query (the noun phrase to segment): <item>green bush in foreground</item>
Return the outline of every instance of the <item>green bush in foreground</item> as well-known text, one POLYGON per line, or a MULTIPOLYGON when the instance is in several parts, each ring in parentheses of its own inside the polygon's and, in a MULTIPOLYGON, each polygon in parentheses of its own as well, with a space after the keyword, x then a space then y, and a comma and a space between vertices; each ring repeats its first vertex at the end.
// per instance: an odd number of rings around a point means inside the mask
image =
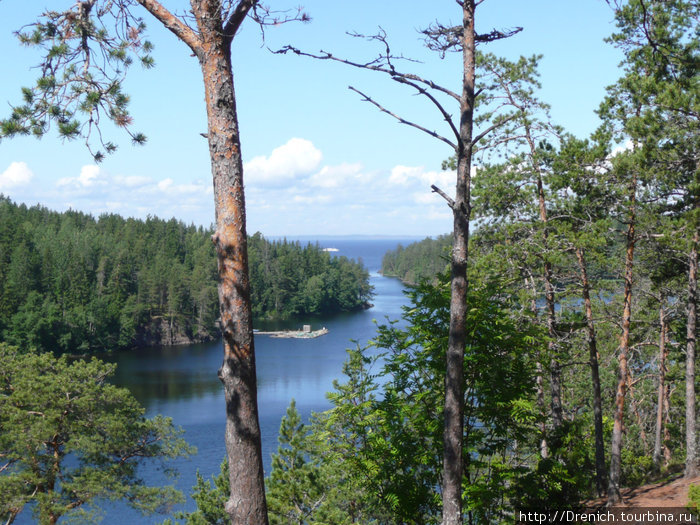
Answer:
POLYGON ((33 502, 32 512, 40 524, 54 524, 62 516, 95 520, 88 505, 95 499, 123 500, 143 513, 162 511, 183 500, 182 494, 172 486, 148 487, 138 475, 136 466, 146 458, 159 462, 195 452, 180 436, 182 431, 174 427, 170 419, 160 416, 150 419, 144 418, 144 410, 128 391, 105 382, 116 366, 96 360, 70 362, 66 357, 56 358, 51 354, 23 353, 16 348, 0 343, 0 495, 0 519, 10 524, 26 505, 33 502))

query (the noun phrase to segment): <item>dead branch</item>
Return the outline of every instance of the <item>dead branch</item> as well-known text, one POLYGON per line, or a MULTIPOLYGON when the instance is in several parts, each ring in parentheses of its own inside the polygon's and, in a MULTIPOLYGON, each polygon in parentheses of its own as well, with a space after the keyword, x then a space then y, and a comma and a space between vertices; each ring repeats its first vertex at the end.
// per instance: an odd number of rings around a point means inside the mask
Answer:
MULTIPOLYGON (((291 52, 300 56, 304 56, 321 60, 329 60, 334 61, 357 68, 370 70, 380 72, 389 75, 393 80, 398 81, 397 78, 402 78, 406 80, 417 82, 437 91, 441 92, 459 101, 460 97, 458 94, 432 81, 411 73, 407 73, 399 72, 390 60, 397 59, 405 59, 401 57, 382 55, 369 62, 361 63, 337 57, 329 52, 321 50, 319 54, 308 53, 289 45, 272 52, 279 54, 284 54, 291 52)), ((361 36, 352 34, 351 36, 361 36)))
POLYGON ((452 209, 454 209, 455 203, 455 202, 452 198, 439 188, 435 185, 431 185, 431 191, 438 194, 442 197, 447 201, 448 206, 452 209))
POLYGON ((363 97, 363 100, 371 103, 381 111, 393 117, 401 123, 413 127, 422 131, 433 137, 438 139, 446 143, 456 150, 458 146, 443 136, 416 123, 409 121, 387 109, 375 101, 369 96, 352 86, 347 86, 350 90, 354 91, 363 97))
MULTIPOLYGON (((436 22, 420 32, 425 36, 424 41, 427 48, 433 51, 437 51, 443 59, 447 52, 462 52, 462 47, 463 33, 464 29, 462 25, 448 27, 440 23, 436 22)), ((522 31, 523 27, 517 27, 511 30, 501 31, 495 29, 488 33, 480 34, 475 35, 476 44, 490 42, 510 37, 522 31)))

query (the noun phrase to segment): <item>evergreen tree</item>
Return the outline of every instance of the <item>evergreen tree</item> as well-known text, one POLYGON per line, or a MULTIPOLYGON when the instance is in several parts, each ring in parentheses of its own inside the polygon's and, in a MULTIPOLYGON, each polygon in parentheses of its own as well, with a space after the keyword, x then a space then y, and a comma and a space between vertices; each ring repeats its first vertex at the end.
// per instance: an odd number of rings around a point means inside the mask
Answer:
POLYGON ((56 358, 50 354, 22 353, 15 348, 0 343, 0 459, 0 515, 10 524, 28 503, 36 503, 31 512, 41 524, 54 524, 63 516, 86 515, 88 506, 97 499, 125 500, 133 507, 145 513, 167 510, 171 505, 182 501, 182 495, 171 486, 148 487, 137 473, 138 463, 147 457, 161 461, 190 454, 194 451, 180 437, 182 432, 173 426, 171 419, 160 416, 150 419, 144 418, 144 410, 127 390, 106 383, 106 379, 114 372, 114 367, 97 360, 69 362, 66 357, 56 358))

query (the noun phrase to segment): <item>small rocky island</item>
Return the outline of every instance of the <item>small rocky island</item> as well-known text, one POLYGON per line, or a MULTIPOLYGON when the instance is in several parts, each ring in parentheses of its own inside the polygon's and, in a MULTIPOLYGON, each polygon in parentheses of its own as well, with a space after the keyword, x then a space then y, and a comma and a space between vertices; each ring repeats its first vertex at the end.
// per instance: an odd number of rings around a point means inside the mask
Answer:
POLYGON ((290 338, 307 339, 319 337, 328 333, 328 329, 324 327, 318 330, 312 331, 310 325, 303 325, 302 330, 263 331, 254 330, 254 335, 268 335, 275 338, 290 338))

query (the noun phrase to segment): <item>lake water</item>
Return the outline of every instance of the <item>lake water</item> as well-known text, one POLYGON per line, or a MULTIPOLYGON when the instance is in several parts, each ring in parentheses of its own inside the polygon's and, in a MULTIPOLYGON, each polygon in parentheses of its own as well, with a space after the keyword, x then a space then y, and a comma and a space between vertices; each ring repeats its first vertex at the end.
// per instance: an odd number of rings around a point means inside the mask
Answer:
MULTIPOLYGON (((333 380, 342 378, 342 366, 346 356, 346 349, 354 345, 353 340, 363 344, 375 335, 374 320, 398 319, 406 301, 401 282, 378 275, 383 254, 401 243, 406 244, 416 239, 328 239, 318 240, 322 247, 338 248, 335 254, 356 258, 360 257, 371 273, 371 284, 375 287, 374 307, 364 311, 330 317, 299 320, 278 328, 298 328, 301 323, 311 323, 313 330, 325 326, 330 330, 327 335, 314 339, 278 339, 267 336, 256 336, 256 359, 258 378, 258 394, 263 458, 266 474, 270 472, 271 454, 277 450, 277 436, 280 422, 292 397, 296 400, 297 408, 305 419, 313 412, 320 412, 331 407, 324 394, 333 389, 333 380)), ((174 347, 154 348, 122 353, 107 359, 119 364, 114 383, 127 387, 146 408, 148 416, 162 414, 173 418, 175 424, 183 428, 186 440, 199 450, 194 457, 169 463, 181 473, 175 484, 188 496, 194 483, 197 469, 207 478, 217 473, 224 456, 224 400, 222 386, 216 375, 222 359, 221 341, 211 343, 174 347)), ((165 516, 144 517, 124 504, 107 504, 103 506, 103 524, 160 523, 165 516)), ((145 468, 141 474, 151 484, 168 484, 164 475, 154 469, 145 468)), ((21 522, 30 523, 28 513, 25 509, 21 522)), ((191 499, 182 509, 192 510, 194 505, 191 499)))

